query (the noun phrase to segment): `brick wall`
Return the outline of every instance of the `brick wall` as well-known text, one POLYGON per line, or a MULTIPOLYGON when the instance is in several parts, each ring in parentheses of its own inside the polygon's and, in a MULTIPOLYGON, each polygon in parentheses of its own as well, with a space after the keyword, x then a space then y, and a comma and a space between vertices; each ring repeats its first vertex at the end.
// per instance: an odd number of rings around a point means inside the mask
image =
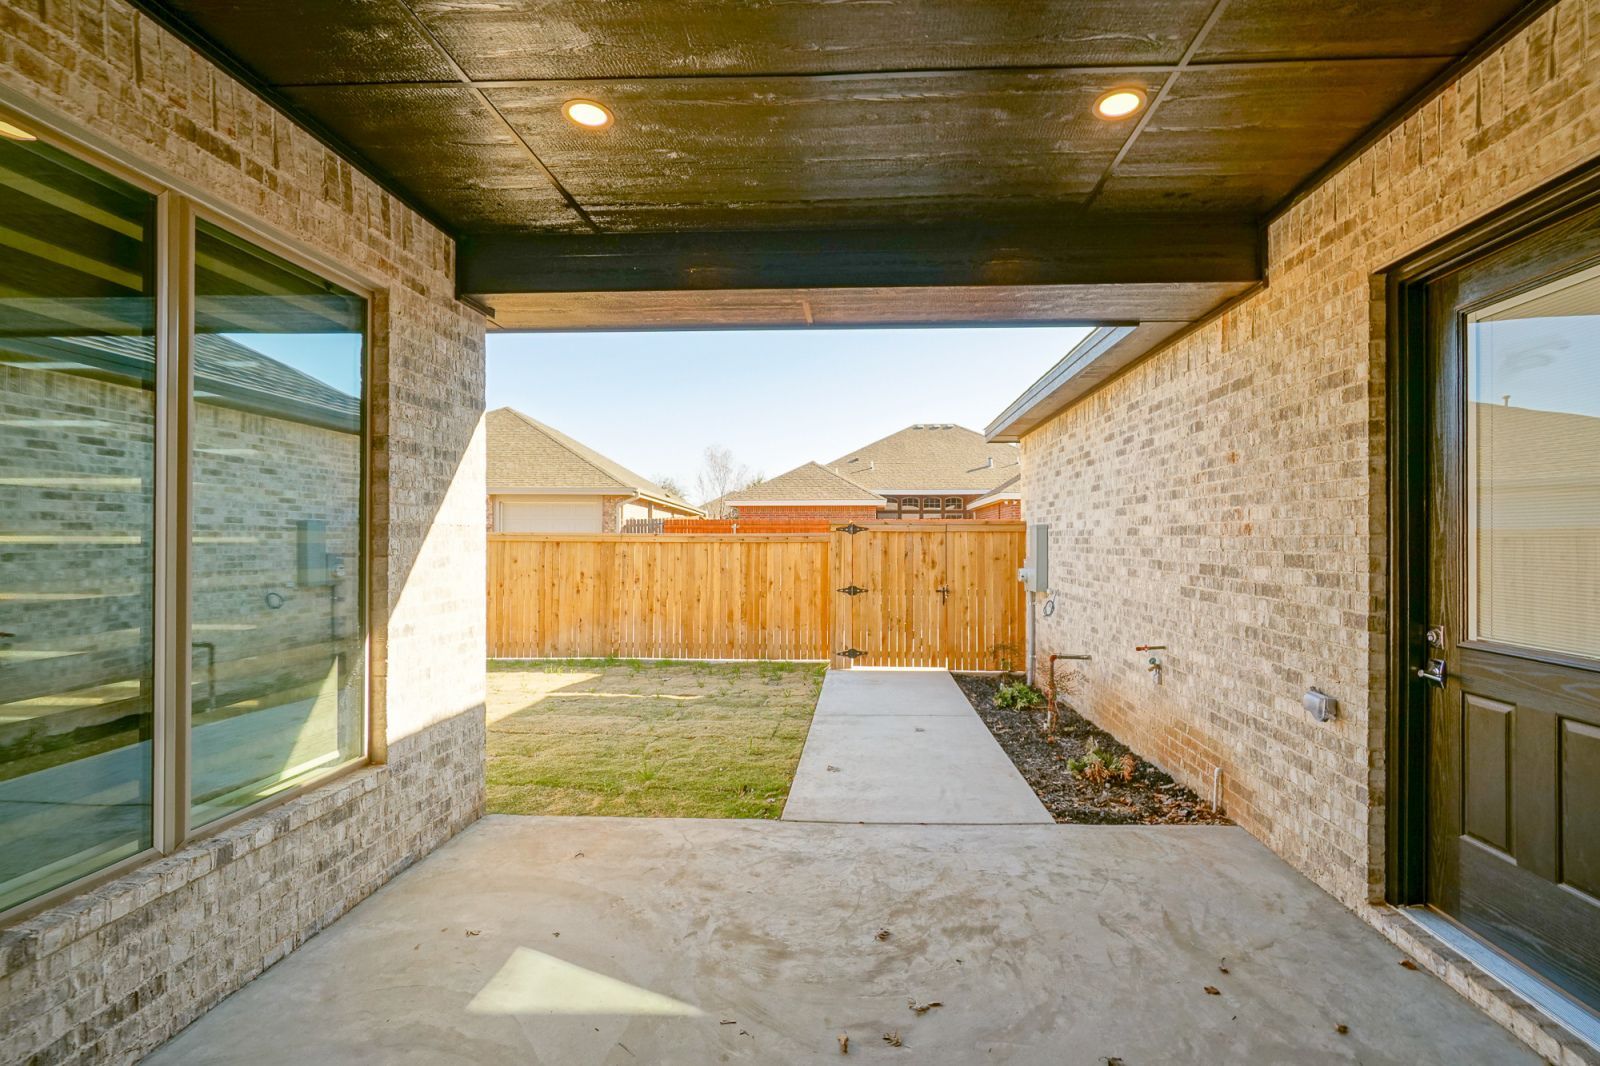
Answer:
POLYGON ((739 517, 769 521, 823 520, 833 522, 868 521, 877 519, 877 510, 876 506, 846 507, 817 507, 761 506, 748 504, 737 507, 739 517))
MULTIPOLYGON (((23 634, 31 647, 88 649, 83 653, 11 662, 0 674, 0 704, 137 679, 149 670, 148 624, 153 608, 148 532, 152 522, 153 404, 148 390, 71 375, 0 366, 0 415, 6 416, 5 449, 0 451, 0 472, 13 481, 36 477, 96 479, 105 487, 67 491, 0 488, 0 507, 10 507, 6 531, 41 538, 38 543, 8 544, 0 554, 9 593, 92 587, 103 595, 72 599, 0 601, 0 630, 23 634), (103 537, 102 544, 58 541, 62 535, 103 537), (89 587, 78 578, 84 567, 94 576, 89 587)), ((221 695, 245 696, 318 680, 327 672, 330 634, 339 633, 345 662, 359 664, 357 572, 353 564, 331 589, 296 589, 297 543, 292 518, 326 522, 327 551, 353 561, 358 553, 360 445, 359 435, 199 402, 196 409, 194 581, 193 632, 224 666, 221 695)), ((148 713, 149 692, 136 687, 122 698, 0 723, 0 759, 21 756, 40 734, 92 729, 133 713, 148 713)), ((365 686, 365 673, 357 667, 340 699, 358 699, 365 686)))
POLYGON ((1026 437, 1022 443, 1026 518, 1052 525, 1050 584, 1059 609, 1040 623, 1040 652, 1091 653, 1083 710, 1205 795, 1217 766, 1224 770, 1226 808, 1243 826, 1334 894, 1355 906, 1381 895, 1384 851, 1384 305, 1379 270, 1600 153, 1600 7, 1592 0, 1560 2, 1278 219, 1269 230, 1268 285, 1204 327, 1166 347, 1026 437), (1342 718, 1318 725, 1300 709, 1301 693, 1314 684, 1341 700, 1342 718), (1166 643, 1164 685, 1156 687, 1133 645, 1166 643))
POLYGON ((270 230, 295 240, 374 282, 371 650, 375 757, 379 763, 0 931, 0 1061, 129 1062, 141 1056, 478 816, 483 803, 484 588, 483 321, 454 300, 454 244, 289 122, 120 0, 0 7, 0 85, 166 175, 208 192, 270 230))
POLYGON ((602 533, 616 533, 620 531, 622 506, 632 496, 613 495, 601 496, 602 533))
POLYGON ((973 510, 973 517, 980 520, 1003 521, 1016 521, 1022 519, 1022 506, 1020 500, 1001 500, 973 510))

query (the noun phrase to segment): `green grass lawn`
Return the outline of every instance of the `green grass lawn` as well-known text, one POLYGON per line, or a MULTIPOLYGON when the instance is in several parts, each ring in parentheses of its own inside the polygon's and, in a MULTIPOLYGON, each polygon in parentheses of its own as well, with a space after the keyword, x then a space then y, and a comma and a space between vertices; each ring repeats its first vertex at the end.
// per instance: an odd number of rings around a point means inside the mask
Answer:
POLYGON ((781 813, 820 691, 824 666, 774 663, 726 664, 624 660, 573 660, 556 662, 490 662, 488 677, 487 807, 493 813, 679 817, 778 818, 781 813))

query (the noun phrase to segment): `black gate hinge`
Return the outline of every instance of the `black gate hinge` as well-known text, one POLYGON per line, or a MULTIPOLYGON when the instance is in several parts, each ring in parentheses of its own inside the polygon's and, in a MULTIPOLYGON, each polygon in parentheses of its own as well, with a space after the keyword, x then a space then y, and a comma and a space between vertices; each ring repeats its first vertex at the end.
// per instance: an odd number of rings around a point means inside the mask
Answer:
POLYGON ((836 531, 846 533, 853 536, 858 533, 867 531, 867 527, 860 526, 853 522, 849 524, 841 527, 836 527, 836 531))
POLYGON ((854 596, 868 592, 868 589, 853 584, 848 586, 840 588, 837 591, 848 596, 854 596))
POLYGON ((869 653, 852 647, 839 652, 839 655, 852 660, 862 657, 869 653))

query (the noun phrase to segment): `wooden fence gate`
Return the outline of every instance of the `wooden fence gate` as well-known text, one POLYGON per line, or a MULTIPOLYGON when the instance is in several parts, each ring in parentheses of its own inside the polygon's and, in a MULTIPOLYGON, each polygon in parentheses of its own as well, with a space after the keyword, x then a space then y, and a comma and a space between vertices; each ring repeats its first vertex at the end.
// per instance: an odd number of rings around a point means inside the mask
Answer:
POLYGON ((854 524, 832 532, 767 534, 489 534, 488 552, 488 653, 495 658, 598 657, 827 660, 836 666, 927 666, 967 669, 1011 668, 1022 663, 1024 593, 1016 576, 1024 548, 1024 525, 1015 522, 907 521, 854 524))
POLYGON ((1016 575, 1025 551, 1024 527, 1018 523, 912 521, 846 526, 834 531, 830 554, 835 576, 830 583, 840 598, 833 615, 834 665, 912 666, 975 670, 1022 667, 1025 593, 1016 575))

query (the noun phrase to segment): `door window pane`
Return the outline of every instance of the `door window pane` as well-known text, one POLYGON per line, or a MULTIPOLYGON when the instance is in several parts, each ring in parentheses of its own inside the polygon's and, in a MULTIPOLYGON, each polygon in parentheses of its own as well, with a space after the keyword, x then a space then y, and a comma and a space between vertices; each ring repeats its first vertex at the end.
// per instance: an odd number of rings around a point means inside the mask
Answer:
POLYGON ((154 197, 38 142, 0 139, 0 910, 12 906, 151 847, 154 456, 154 197))
POLYGON ((196 231, 195 417, 193 447, 191 824, 199 826, 364 753, 364 670, 359 591, 362 478, 362 358, 366 313, 363 299, 204 221, 196 231))
POLYGON ((1469 318, 1469 625, 1474 637, 1530 648, 1600 658, 1600 270, 1590 270, 1504 302, 1469 318))

